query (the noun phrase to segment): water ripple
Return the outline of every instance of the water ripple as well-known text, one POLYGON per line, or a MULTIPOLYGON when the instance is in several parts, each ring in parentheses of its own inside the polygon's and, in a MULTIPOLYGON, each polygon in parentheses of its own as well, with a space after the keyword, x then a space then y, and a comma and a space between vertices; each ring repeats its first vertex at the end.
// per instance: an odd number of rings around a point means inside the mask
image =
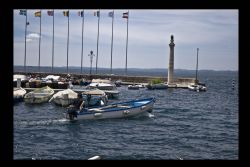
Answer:
POLYGON ((14 153, 14 159, 31 159, 35 160, 44 159, 87 159, 96 155, 100 156, 104 159, 164 159, 183 160, 190 159, 238 159, 238 89, 232 90, 231 83, 233 77, 237 82, 237 76, 218 73, 218 75, 199 76, 207 83, 208 91, 199 93, 190 91, 186 89, 152 90, 142 89, 137 91, 129 90, 125 87, 118 88, 121 93, 118 100, 110 100, 110 102, 124 101, 139 98, 156 97, 156 102, 152 113, 142 116, 133 118, 70 122, 64 119, 63 111, 66 109, 49 103, 38 105, 28 105, 22 102, 14 105, 14 141, 13 145, 14 153))

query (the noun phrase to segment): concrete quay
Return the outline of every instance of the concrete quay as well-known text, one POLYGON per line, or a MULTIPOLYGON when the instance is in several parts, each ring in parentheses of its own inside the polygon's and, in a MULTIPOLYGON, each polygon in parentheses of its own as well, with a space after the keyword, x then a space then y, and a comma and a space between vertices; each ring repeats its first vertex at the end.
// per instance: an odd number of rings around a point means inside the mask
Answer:
MULTIPOLYGON (((159 79, 167 83, 167 77, 144 76, 134 76, 118 75, 102 74, 98 75, 80 74, 72 74, 72 72, 70 75, 72 79, 73 77, 74 82, 72 83, 79 83, 81 79, 91 80, 94 79, 109 79, 114 82, 118 80, 121 80, 121 84, 123 85, 140 84, 144 84, 144 85, 148 84, 151 80, 155 79, 159 79)), ((176 77, 174 78, 173 79, 171 85, 169 83, 169 88, 187 88, 188 85, 192 83, 195 83, 195 78, 188 78, 176 77)), ((30 75, 35 77, 37 76, 41 77, 45 77, 49 75, 55 75, 60 76, 64 78, 67 78, 68 73, 56 73, 36 72, 31 72, 33 73, 27 72, 29 73, 21 72, 15 72, 14 74, 30 75)))

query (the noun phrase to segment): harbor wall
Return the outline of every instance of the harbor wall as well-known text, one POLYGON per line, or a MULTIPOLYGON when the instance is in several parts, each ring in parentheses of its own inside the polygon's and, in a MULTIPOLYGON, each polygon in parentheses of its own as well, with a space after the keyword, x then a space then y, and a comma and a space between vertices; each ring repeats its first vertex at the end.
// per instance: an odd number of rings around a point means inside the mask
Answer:
MULTIPOLYGON (((104 75, 105 74, 98 75, 80 74, 70 74, 71 77, 75 79, 73 80, 79 80, 83 78, 88 79, 86 80, 99 79, 111 79, 112 81, 121 80, 122 82, 135 83, 147 83, 154 79, 159 79, 165 82, 167 82, 167 77, 163 77, 147 76, 135 76, 117 75, 108 75, 110 74, 104 75)), ((34 72, 30 73, 29 71, 28 73, 22 72, 14 72, 14 74, 30 75, 34 77, 38 77, 37 76, 41 77, 45 77, 49 75, 56 75, 61 77, 66 78, 68 74, 66 73, 58 73, 34 72)), ((195 82, 195 78, 187 78, 175 77, 173 81, 173 83, 180 84, 188 84, 193 83, 195 82)))

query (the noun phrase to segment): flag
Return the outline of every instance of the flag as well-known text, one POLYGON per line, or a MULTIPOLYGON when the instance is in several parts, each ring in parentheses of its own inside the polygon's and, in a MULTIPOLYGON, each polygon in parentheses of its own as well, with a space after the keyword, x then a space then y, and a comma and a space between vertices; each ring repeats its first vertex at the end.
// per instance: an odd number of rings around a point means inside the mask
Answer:
POLYGON ((19 14, 21 15, 25 15, 26 16, 27 14, 27 10, 20 10, 19 14))
POLYGON ((63 15, 67 17, 69 17, 69 11, 63 11, 63 15))
POLYGON ((29 22, 26 22, 26 25, 29 25, 29 22))
POLYGON ((47 11, 47 13, 49 16, 53 16, 54 15, 54 11, 47 11))
POLYGON ((82 11, 78 11, 78 16, 79 16, 83 17, 84 16, 84 12, 82 11))
POLYGON ((34 13, 35 15, 35 17, 41 17, 41 11, 36 12, 34 13))
POLYGON ((94 16, 100 17, 100 11, 96 11, 95 13, 94 11, 94 16))
POLYGON ((128 20, 128 16, 129 14, 130 13, 127 12, 123 13, 123 18, 127 18, 128 20))
POLYGON ((114 12, 109 12, 108 15, 109 17, 113 17, 114 16, 114 12))

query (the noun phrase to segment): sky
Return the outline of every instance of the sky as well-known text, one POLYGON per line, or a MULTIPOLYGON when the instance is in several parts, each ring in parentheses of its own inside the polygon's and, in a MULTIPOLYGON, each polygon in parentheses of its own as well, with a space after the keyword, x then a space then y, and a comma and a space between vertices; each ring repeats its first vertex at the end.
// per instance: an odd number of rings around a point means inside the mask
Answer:
MULTIPOLYGON (((174 52, 174 69, 182 69, 195 70, 196 64, 197 48, 199 48, 199 69, 214 70, 238 70, 238 45, 239 41, 238 34, 238 10, 129 10, 128 31, 128 41, 127 64, 128 68, 168 68, 170 35, 174 35, 174 41, 175 45, 174 52)), ((127 26, 127 19, 122 18, 123 13, 128 11, 127 10, 114 10, 113 39, 113 68, 125 68, 126 52, 127 26)), ((54 65, 59 67, 66 66, 67 60, 67 49, 68 17, 63 16, 63 10, 55 10, 54 23, 54 65)), ((69 23, 69 37, 68 66, 81 67, 82 31, 82 17, 78 16, 79 9, 70 10, 69 23)), ((107 15, 113 10, 105 10, 100 10, 99 34, 98 57, 98 67, 110 68, 111 54, 112 18, 107 15)), ((28 10, 27 19, 29 23, 27 27, 26 42, 26 62, 27 66, 38 66, 39 54, 40 18, 34 16, 34 13, 40 10, 28 10)), ((95 56, 97 52, 98 17, 93 15, 96 10, 87 10, 84 13, 83 60, 83 67, 90 67, 90 60, 89 53, 93 49, 95 56)), ((46 14, 49 9, 42 9, 41 26, 40 66, 51 66, 52 62, 53 17, 46 14)), ((24 65, 25 41, 25 15, 19 15, 19 10, 13 10, 14 53, 14 65, 24 65)), ((93 61, 93 68, 96 64, 96 56, 93 61)))

